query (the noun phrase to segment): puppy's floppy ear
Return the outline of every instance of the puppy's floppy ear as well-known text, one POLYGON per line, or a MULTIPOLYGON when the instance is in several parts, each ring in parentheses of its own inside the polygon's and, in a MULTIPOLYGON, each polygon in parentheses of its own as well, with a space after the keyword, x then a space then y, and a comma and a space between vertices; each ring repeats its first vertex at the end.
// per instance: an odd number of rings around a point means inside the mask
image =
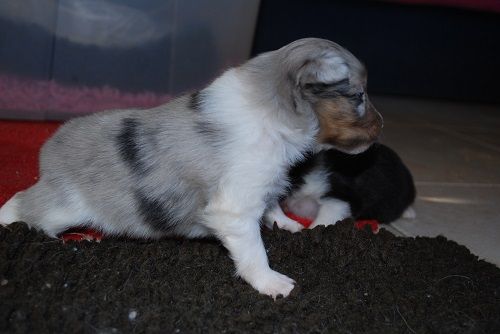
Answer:
POLYGON ((296 84, 304 87, 309 84, 320 84, 329 85, 333 83, 336 83, 349 78, 349 68, 343 58, 332 52, 327 52, 312 59, 307 59, 302 65, 298 71, 296 84))
POLYGON ((349 77, 349 69, 344 59, 337 55, 330 53, 324 55, 313 60, 307 60, 298 71, 297 80, 297 85, 306 99, 312 101, 316 101, 317 99, 332 98, 342 95, 346 95, 351 87, 349 77))

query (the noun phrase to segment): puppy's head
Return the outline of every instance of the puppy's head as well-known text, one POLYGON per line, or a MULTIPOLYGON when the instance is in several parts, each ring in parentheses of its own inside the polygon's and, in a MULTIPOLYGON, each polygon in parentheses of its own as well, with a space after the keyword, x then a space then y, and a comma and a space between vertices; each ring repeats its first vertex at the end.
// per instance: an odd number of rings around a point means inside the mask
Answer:
POLYGON ((359 153, 368 148, 377 138, 383 125, 382 118, 371 103, 366 90, 367 78, 366 70, 359 60, 345 49, 330 41, 321 39, 309 38, 296 41, 279 50, 288 72, 288 79, 293 81, 294 98, 310 106, 319 121, 319 130, 317 138, 320 147, 334 147, 347 153, 359 153))

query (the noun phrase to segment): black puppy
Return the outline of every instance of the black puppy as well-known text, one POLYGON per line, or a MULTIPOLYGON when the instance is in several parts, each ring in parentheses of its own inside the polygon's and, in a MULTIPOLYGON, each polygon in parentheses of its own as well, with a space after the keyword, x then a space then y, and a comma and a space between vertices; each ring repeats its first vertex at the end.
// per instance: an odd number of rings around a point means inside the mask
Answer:
MULTIPOLYGON (((368 150, 356 155, 347 154, 337 150, 331 149, 310 155, 307 159, 291 168, 289 174, 292 184, 291 193, 281 202, 284 211, 313 220, 311 228, 320 225, 330 225, 350 216, 357 219, 375 219, 382 223, 389 223, 403 216, 407 218, 412 218, 416 215, 410 206, 415 201, 416 191, 411 173, 396 153, 388 147, 382 144, 374 144, 368 150)), ((279 227, 295 232, 301 229, 301 225, 283 215, 282 219, 276 222, 279 227)), ((266 225, 271 226, 274 222, 268 221, 266 225)))

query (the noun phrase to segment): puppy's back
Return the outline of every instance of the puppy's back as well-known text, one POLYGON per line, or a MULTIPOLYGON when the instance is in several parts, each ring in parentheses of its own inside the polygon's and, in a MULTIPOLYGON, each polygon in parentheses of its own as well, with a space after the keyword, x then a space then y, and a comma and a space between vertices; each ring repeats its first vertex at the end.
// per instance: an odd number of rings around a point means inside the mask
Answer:
POLYGON ((109 235, 115 232, 141 236, 160 236, 164 234, 184 234, 196 230, 192 225, 196 224, 205 205, 215 179, 219 177, 221 169, 216 148, 204 137, 213 135, 202 128, 203 118, 199 111, 190 106, 191 97, 184 96, 168 104, 148 110, 126 110, 102 112, 72 120, 62 126, 42 148, 40 163, 41 179, 37 185, 23 194, 21 201, 23 220, 32 222, 46 216, 56 206, 65 206, 64 215, 70 215, 73 207, 81 209, 78 217, 66 217, 78 224, 87 224, 93 221, 106 221, 109 235))

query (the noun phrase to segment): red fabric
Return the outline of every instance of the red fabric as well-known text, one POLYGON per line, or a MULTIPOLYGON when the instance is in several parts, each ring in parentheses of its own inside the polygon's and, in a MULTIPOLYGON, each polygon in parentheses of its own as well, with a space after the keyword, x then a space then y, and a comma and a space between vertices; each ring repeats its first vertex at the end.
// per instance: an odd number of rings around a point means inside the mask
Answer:
MULTIPOLYGON (((359 230, 363 230, 366 226, 370 226, 372 232, 375 234, 379 232, 379 222, 376 220, 357 220, 354 225, 355 228, 359 230)), ((285 212, 286 216, 294 220, 305 227, 305 228, 309 228, 310 226, 313 222, 311 219, 306 218, 295 215, 294 214, 289 212, 285 212)))
POLYGON ((64 243, 73 242, 91 241, 100 242, 104 237, 102 232, 97 231, 90 228, 74 228, 76 229, 71 229, 64 232, 59 235, 59 238, 63 240, 64 243))
POLYGON ((296 215, 290 212, 285 212, 285 215, 291 219, 294 220, 305 227, 305 228, 309 228, 309 227, 313 222, 313 220, 299 216, 296 215))
POLYGON ((376 220, 357 220, 355 223, 355 228, 359 230, 363 230, 366 226, 370 226, 372 232, 375 234, 379 232, 379 222, 376 220))
POLYGON ((4 204, 7 200, 17 192, 23 190, 36 183, 38 176, 38 157, 39 151, 42 145, 54 132, 60 124, 56 122, 40 122, 18 121, 0 121, 0 206, 4 204))

